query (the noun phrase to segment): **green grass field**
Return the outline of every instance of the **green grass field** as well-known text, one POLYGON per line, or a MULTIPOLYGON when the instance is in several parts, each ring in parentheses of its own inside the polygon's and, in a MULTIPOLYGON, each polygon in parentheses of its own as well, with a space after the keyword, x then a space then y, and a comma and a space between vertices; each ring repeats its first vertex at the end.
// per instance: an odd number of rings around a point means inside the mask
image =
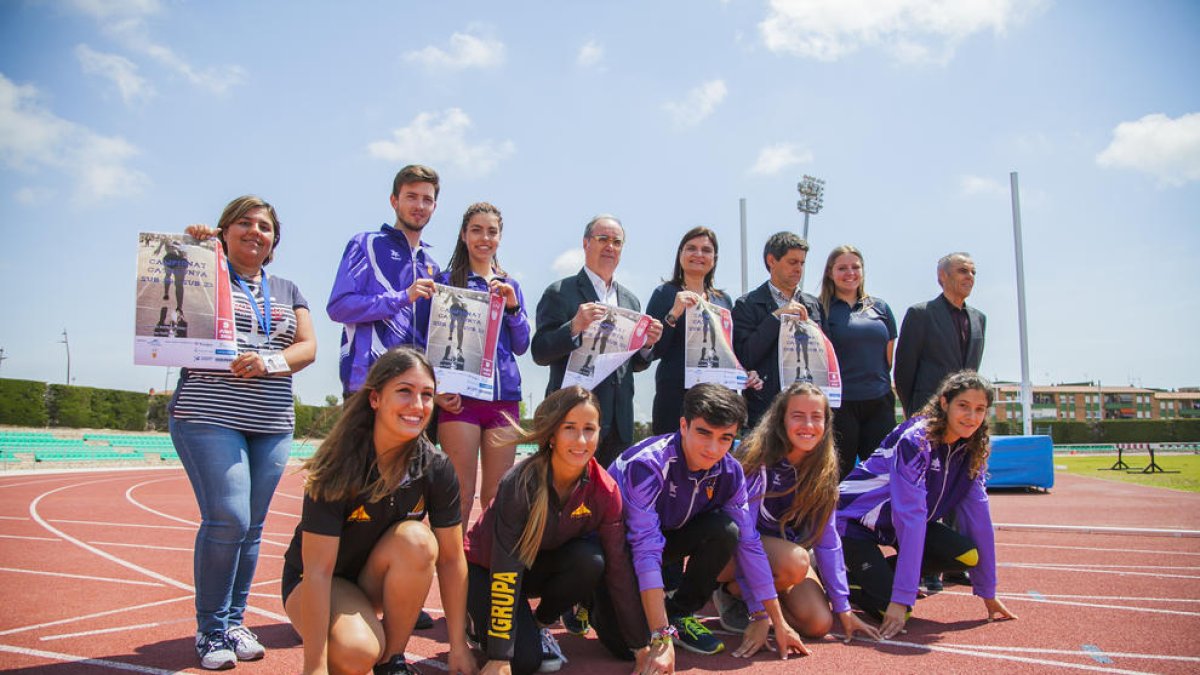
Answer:
POLYGON ((1104 456, 1075 456, 1055 455, 1053 459, 1056 471, 1065 471, 1073 474, 1193 492, 1200 492, 1200 455, 1156 455, 1157 464, 1165 470, 1181 472, 1162 474, 1141 474, 1140 470, 1150 462, 1148 454, 1125 454, 1125 463, 1138 470, 1134 473, 1102 470, 1112 466, 1117 460, 1116 455, 1104 456))

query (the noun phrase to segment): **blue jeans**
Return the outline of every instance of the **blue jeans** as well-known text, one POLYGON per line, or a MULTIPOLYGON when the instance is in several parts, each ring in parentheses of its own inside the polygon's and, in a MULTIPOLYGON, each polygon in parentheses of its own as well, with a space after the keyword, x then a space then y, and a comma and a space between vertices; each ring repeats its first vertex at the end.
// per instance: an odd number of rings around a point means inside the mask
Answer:
POLYGON ((195 540, 194 575, 198 631, 206 633, 241 625, 258 559, 263 526, 271 499, 287 463, 292 437, 292 433, 253 433, 171 417, 169 421, 170 434, 195 493, 201 514, 201 524, 195 540))

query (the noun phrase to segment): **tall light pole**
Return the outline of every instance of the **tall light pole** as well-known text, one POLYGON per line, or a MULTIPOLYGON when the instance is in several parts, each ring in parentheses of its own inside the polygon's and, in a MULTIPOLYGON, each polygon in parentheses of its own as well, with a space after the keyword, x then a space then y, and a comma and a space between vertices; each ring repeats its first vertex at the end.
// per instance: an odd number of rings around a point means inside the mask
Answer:
POLYGON ((68 334, 65 327, 62 332, 62 340, 59 341, 64 344, 66 348, 67 366, 66 384, 70 386, 71 380, 70 372, 71 368, 71 362, 69 344, 68 334))
MULTIPOLYGON (((808 175, 804 175, 796 187, 802 198, 797 202, 797 209, 804 214, 803 237, 806 242, 808 241, 809 223, 810 216, 818 213, 823 205, 824 180, 808 175)), ((803 274, 800 282, 803 284, 803 274)))

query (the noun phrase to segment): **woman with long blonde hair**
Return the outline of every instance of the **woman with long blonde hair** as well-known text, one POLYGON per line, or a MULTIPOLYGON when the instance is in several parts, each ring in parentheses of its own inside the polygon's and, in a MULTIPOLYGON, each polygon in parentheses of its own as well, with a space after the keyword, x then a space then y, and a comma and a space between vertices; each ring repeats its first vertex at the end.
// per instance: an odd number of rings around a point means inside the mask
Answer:
MULTIPOLYGON (((803 637, 822 638, 833 626, 833 613, 838 616, 847 642, 857 631, 877 639, 879 634, 850 611, 848 586, 838 533, 834 521, 837 498, 838 463, 834 447, 829 400, 817 385, 797 382, 777 396, 736 454, 746 476, 749 508, 757 512, 756 522, 768 557, 785 618, 803 637), (820 578, 810 563, 809 548, 814 552, 820 569, 820 578)), ((723 627, 742 633, 748 620, 731 565, 718 577, 724 584, 713 594, 723 627)))

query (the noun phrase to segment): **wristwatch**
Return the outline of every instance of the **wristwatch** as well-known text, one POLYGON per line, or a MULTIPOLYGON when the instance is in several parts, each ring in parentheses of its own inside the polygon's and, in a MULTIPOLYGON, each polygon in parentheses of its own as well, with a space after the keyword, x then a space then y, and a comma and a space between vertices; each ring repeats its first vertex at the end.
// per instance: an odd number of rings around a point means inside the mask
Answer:
POLYGON ((678 318, 673 313, 669 312, 664 316, 664 323, 670 327, 675 328, 678 318))

